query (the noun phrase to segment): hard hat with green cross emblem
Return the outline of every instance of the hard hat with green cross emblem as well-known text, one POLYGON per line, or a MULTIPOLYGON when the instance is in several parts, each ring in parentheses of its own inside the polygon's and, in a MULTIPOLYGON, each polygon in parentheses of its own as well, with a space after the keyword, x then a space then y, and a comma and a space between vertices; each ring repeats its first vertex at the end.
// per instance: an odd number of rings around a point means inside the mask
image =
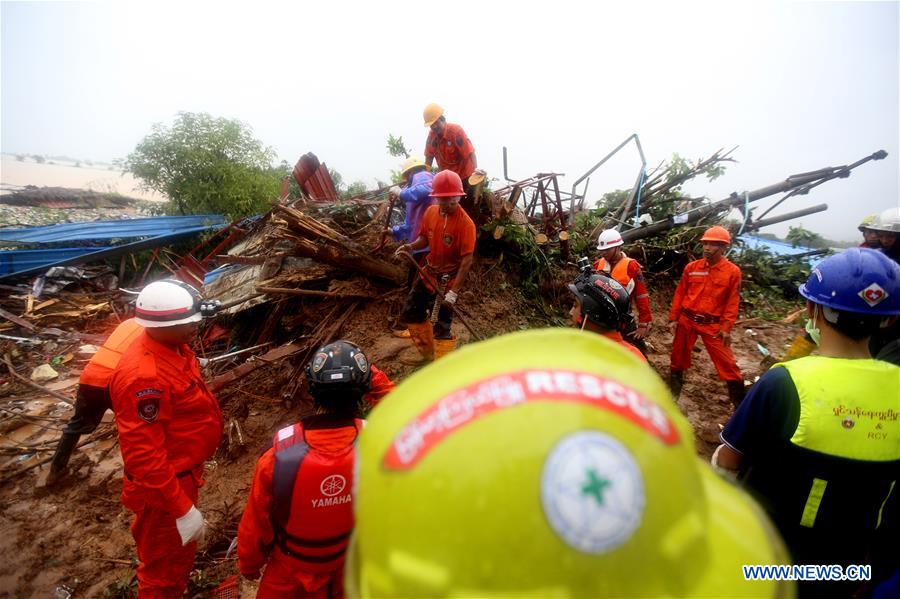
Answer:
POLYGON ((356 526, 345 569, 348 597, 772 597, 791 596, 793 588, 773 581, 744 581, 741 565, 790 563, 776 531, 749 497, 719 478, 695 455, 692 430, 673 402, 665 385, 646 364, 605 338, 562 328, 511 334, 467 346, 408 378, 373 411, 359 441, 355 503, 356 526))

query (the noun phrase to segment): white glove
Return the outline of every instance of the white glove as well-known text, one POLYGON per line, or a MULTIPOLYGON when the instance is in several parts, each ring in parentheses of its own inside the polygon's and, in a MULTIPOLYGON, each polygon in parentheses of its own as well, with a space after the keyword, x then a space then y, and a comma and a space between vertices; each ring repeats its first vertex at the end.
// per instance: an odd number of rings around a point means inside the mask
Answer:
POLYGON ((458 297, 458 295, 454 290, 450 290, 445 293, 444 297, 444 301, 449 304, 454 305, 458 297))
POLYGON ((201 513, 194 505, 188 512, 176 520, 176 526, 182 541, 183 546, 193 541, 197 541, 201 540, 205 531, 205 522, 201 513))
POLYGON ((398 198, 402 191, 400 187, 395 185, 390 188, 389 191, 390 194, 398 198))

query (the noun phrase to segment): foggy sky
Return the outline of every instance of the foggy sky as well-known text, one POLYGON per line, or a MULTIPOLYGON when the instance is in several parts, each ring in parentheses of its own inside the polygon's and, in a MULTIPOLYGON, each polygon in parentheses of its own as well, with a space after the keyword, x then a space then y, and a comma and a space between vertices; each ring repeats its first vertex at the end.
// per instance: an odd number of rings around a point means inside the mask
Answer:
MULTIPOLYGON (((563 189, 630 134, 638 133, 651 167, 676 152, 691 160, 739 145, 726 175, 713 183, 693 181, 686 191, 715 199, 769 185, 795 173, 849 163, 883 148, 889 158, 860 167, 850 178, 827 183, 808 196, 787 200, 773 215, 826 201, 829 211, 794 221, 834 239, 855 240, 860 218, 898 204, 898 112, 898 2, 711 3, 500 3, 474 2, 432 3, 211 3, 1 2, 2 10, 2 64, 0 68, 0 148, 4 152, 35 153, 108 161, 126 156, 156 122, 171 123, 177 111, 201 111, 242 121, 289 163, 311 150, 348 181, 385 179, 398 162, 384 150, 388 133, 400 135, 415 152, 422 153, 427 130, 421 124, 422 107, 433 100, 445 106, 448 120, 462 124, 475 145, 480 165, 502 179, 501 147, 509 146, 511 177, 520 178, 547 171, 566 173, 563 189)), ((603 191, 632 186, 638 167, 637 153, 630 149, 591 179, 589 200, 596 200, 603 191)), ((783 235, 787 224, 762 230, 783 235)))

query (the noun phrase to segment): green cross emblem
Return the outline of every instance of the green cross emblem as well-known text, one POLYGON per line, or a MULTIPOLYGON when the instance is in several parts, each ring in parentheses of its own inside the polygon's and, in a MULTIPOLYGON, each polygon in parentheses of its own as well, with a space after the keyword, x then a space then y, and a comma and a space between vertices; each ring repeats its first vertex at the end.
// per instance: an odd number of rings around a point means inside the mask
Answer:
POLYGON ((594 496, 598 504, 602 506, 604 503, 604 491, 612 484, 608 479, 599 477, 596 471, 592 469, 588 469, 586 473, 587 477, 587 481, 582 485, 581 490, 582 494, 594 496))

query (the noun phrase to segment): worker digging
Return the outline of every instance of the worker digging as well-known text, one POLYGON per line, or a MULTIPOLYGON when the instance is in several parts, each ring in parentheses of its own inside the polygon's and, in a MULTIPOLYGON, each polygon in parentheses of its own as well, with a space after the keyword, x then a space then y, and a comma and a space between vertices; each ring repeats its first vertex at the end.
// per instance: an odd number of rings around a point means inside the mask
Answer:
MULTIPOLYGON (((761 237, 755 229, 798 216, 755 214, 751 203, 777 192, 800 195, 888 154, 880 150, 850 164, 809 171, 718 201, 689 197, 680 183, 725 167, 730 151, 649 169, 635 134, 642 165, 633 189, 611 190, 592 208, 586 182, 615 150, 567 189, 558 189, 562 173, 546 171, 515 181, 504 153, 502 189, 493 189, 467 133, 434 102, 424 107, 425 155, 414 155, 390 136, 390 153, 402 161, 379 188, 352 193, 312 151, 280 173, 282 195, 246 218, 193 214, 190 228, 208 235, 181 256, 158 240, 188 228, 169 219, 132 233, 139 240, 101 250, 120 260, 91 270, 70 256, 3 289, 0 310, 0 389, 11 397, 0 409, 7 543, 0 585, 14 579, 15 596, 174 598, 515 597, 836 597, 881 599, 900 596, 900 492, 900 328, 900 210, 867 205, 873 215, 850 221, 847 249, 761 237), (835 568, 843 576, 797 576, 811 568, 835 568), (667 307, 668 328, 652 323, 667 307), (756 576, 754 568, 787 568, 756 576)), ((93 244, 85 231, 53 230, 51 239, 93 244)), ((48 232, 0 229, 0 239, 32 240, 48 232)), ((54 245, 40 252, 81 251, 54 245)))

